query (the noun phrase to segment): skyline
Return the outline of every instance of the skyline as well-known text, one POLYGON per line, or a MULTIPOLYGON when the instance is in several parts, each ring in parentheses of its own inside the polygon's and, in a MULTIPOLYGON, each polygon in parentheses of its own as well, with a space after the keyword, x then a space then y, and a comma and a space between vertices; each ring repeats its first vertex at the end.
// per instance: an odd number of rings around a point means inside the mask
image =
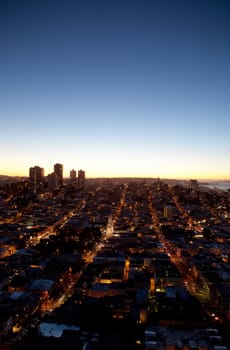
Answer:
POLYGON ((1 134, 0 141, 1 153, 0 174, 7 175, 28 176, 29 167, 37 165, 45 169, 45 174, 51 173, 55 163, 63 164, 64 176, 68 177, 71 169, 85 169, 87 177, 140 177, 190 179, 217 179, 230 180, 230 163, 229 159, 230 143, 230 90, 229 86, 230 76, 230 5, 228 1, 192 0, 185 1, 179 0, 126 1, 60 0, 23 1, 9 0, 0 3, 0 108, 1 134))

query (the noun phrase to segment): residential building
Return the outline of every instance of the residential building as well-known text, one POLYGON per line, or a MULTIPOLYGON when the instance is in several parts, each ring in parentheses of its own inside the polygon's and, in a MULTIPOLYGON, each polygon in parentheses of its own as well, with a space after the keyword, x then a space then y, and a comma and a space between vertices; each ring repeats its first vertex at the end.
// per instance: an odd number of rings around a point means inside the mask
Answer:
POLYGON ((58 185, 61 186, 63 185, 63 165, 58 163, 57 162, 54 166, 54 172, 57 176, 58 180, 58 185))

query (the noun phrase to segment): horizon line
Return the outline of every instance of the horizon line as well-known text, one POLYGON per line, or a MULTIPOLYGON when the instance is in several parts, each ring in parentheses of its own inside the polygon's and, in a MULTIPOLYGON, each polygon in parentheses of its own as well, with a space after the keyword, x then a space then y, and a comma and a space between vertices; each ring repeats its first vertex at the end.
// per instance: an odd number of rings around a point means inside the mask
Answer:
MULTIPOLYGON (((216 182, 220 181, 224 182, 228 182, 230 181, 230 177, 229 179, 218 178, 212 179, 214 178, 205 178, 207 179, 200 178, 196 178, 192 177, 188 178, 182 178, 166 177, 162 177, 156 176, 158 177, 153 177, 147 176, 149 177, 143 176, 95 176, 91 176, 86 178, 87 180, 100 179, 141 179, 162 180, 184 181, 196 180, 201 182, 208 181, 216 182)), ((0 174, 0 177, 19 178, 29 178, 29 176, 27 175, 12 175, 0 174)), ((63 179, 71 179, 67 176, 63 176, 63 179)), ((45 177, 49 176, 47 175, 43 176, 45 177)))

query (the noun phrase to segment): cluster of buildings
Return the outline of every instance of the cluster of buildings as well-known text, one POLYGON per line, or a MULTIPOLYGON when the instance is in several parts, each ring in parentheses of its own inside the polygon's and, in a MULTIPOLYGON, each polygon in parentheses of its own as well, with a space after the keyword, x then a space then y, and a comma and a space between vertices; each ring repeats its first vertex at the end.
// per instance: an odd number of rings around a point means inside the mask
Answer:
POLYGON ((202 188, 195 180, 184 184, 161 181, 160 179, 150 181, 114 179, 86 179, 82 190, 76 181, 70 181, 52 191, 47 190, 33 197, 26 182, 0 186, 0 247, 2 254, 0 258, 1 279, 0 284, 0 344, 8 349, 38 349, 49 346, 54 349, 71 348, 99 350, 109 349, 113 350, 130 349, 148 350, 152 349, 169 350, 226 350, 230 341, 228 331, 230 323, 230 267, 229 263, 230 239, 230 192, 202 188))
MULTIPOLYGON (((45 178, 44 173, 44 168, 42 168, 38 166, 31 167, 29 170, 29 176, 31 188, 33 189, 34 193, 37 193, 43 190, 45 181, 46 180, 48 188, 52 189, 59 186, 63 186, 63 165, 58 163, 54 164, 54 171, 45 178)), ((70 172, 70 180, 75 183, 77 180, 79 188, 84 188, 85 178, 85 171, 81 170, 78 171, 78 178, 76 170, 72 169, 70 172)))

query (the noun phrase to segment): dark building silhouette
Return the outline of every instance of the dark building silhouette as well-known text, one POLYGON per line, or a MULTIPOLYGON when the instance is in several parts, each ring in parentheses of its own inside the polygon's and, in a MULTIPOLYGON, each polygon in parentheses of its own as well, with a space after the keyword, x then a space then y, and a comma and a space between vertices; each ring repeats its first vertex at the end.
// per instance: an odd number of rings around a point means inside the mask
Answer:
POLYGON ((78 173, 78 187, 81 189, 83 189, 85 185, 85 171, 81 170, 79 170, 78 173))
POLYGON ((70 172, 70 178, 71 182, 75 182, 76 180, 76 173, 77 175, 76 170, 72 169, 70 172))
POLYGON ((53 172, 54 173, 49 174, 48 177, 48 188, 51 189, 52 189, 58 186, 58 178, 57 174, 53 172))
POLYGON ((58 163, 54 165, 54 172, 57 176, 58 184, 58 186, 62 186, 63 184, 63 165, 58 163))
POLYGON ((37 193, 40 189, 43 183, 44 177, 44 169, 38 166, 34 166, 29 169, 29 173, 30 183, 31 188, 34 193, 37 193))

